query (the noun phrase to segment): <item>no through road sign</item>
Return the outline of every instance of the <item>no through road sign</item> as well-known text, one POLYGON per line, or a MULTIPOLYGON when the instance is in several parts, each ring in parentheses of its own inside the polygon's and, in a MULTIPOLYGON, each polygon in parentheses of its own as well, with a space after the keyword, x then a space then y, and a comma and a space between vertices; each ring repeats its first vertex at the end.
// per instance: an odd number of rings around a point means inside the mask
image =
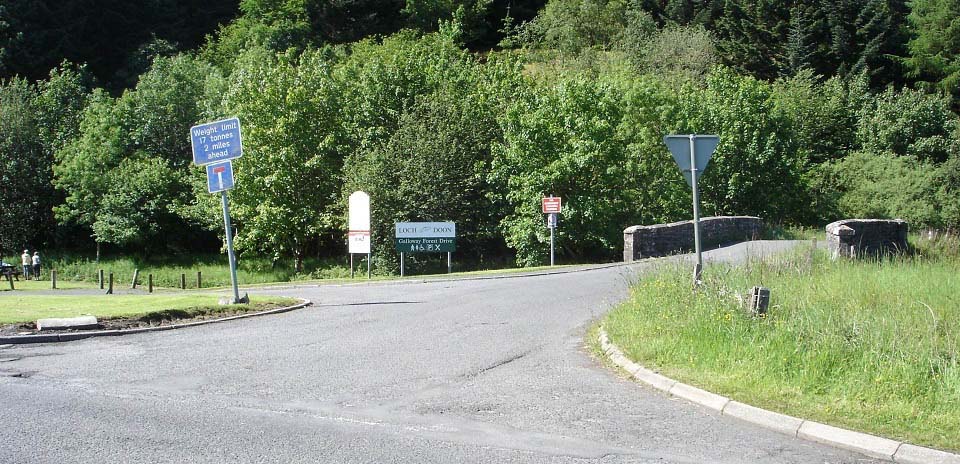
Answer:
POLYGON ((232 168, 232 163, 229 161, 219 163, 206 165, 208 192, 215 193, 232 189, 234 186, 234 180, 232 168))

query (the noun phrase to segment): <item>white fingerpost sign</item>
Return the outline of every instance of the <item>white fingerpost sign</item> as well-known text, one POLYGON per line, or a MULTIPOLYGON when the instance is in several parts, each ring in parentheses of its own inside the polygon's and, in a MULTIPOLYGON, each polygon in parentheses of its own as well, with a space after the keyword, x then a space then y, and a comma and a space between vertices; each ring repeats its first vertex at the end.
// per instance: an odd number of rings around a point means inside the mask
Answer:
POLYGON ((699 196, 697 180, 705 169, 712 155, 719 144, 719 137, 715 135, 705 135, 688 134, 684 135, 668 135, 664 137, 664 141, 681 171, 685 179, 692 189, 694 222, 694 236, 696 256, 696 263, 694 271, 694 284, 698 285, 701 281, 701 273, 703 268, 699 218, 699 196))
POLYGON ((368 194, 362 191, 356 191, 351 194, 348 200, 349 205, 348 228, 348 251, 350 255, 351 265, 351 278, 354 274, 353 254, 367 254, 367 264, 368 278, 371 278, 371 254, 370 199, 368 194))

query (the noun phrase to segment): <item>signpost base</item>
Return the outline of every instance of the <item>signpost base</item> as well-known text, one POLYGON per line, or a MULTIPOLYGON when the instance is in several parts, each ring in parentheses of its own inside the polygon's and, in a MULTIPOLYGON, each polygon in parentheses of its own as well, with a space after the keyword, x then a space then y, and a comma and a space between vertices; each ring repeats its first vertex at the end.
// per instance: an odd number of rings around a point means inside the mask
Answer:
POLYGON ((554 266, 555 262, 555 239, 554 232, 555 228, 551 226, 550 231, 550 266, 554 266))
POLYGON ((241 303, 241 299, 239 295, 237 280, 236 262, 233 245, 232 229, 226 190, 221 191, 222 206, 224 218, 228 257, 230 268, 233 293, 233 304, 237 304, 241 303))

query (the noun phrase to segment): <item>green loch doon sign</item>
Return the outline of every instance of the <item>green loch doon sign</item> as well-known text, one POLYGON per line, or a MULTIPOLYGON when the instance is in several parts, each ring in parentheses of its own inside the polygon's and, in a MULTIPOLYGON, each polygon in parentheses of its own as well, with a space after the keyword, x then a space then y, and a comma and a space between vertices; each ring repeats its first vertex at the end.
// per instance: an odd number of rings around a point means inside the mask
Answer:
POLYGON ((454 222, 411 222, 409 223, 395 223, 395 243, 397 251, 403 253, 446 252, 456 252, 456 228, 454 222))

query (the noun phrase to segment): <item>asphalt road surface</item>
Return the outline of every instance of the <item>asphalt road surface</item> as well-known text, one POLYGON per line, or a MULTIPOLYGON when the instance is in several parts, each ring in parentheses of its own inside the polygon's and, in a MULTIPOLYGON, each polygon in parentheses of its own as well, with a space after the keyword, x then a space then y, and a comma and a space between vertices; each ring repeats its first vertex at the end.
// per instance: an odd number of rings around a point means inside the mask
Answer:
MULTIPOLYGON (((643 264, 531 277, 273 289, 270 293, 310 298, 317 305, 288 313, 171 331, 50 344, 0 347, 0 463, 235 463, 473 463, 857 463, 874 461, 857 454, 781 435, 710 411, 637 384, 603 365, 586 345, 585 334, 590 325, 626 295, 628 284, 653 264, 643 264)), ((770 253, 787 243, 755 242, 708 252, 708 260, 738 260, 750 253, 770 253)))

